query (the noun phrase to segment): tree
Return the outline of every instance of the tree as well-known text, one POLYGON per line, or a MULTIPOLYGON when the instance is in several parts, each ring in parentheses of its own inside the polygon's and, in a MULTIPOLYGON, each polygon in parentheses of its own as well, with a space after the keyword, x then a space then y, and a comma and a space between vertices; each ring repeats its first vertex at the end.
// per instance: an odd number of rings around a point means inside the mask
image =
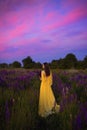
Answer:
POLYGON ((85 56, 83 60, 83 68, 86 69, 87 67, 87 56, 85 56))
POLYGON ((20 68, 21 67, 21 63, 17 61, 15 61, 10 65, 14 68, 20 68))
POLYGON ((38 62, 34 64, 34 68, 36 68, 37 69, 42 67, 40 62, 38 62))
POLYGON ((28 68, 33 68, 35 64, 35 63, 29 55, 28 57, 22 60, 23 66, 23 67, 27 69, 28 68))
POLYGON ((77 63, 77 59, 75 55, 71 53, 69 53, 69 55, 68 53, 64 59, 64 64, 65 68, 69 69, 72 68, 76 68, 77 63))
POLYGON ((6 63, 1 63, 0 66, 0 68, 8 68, 8 64, 6 63))
POLYGON ((77 64, 76 68, 79 69, 83 69, 83 61, 79 60, 77 63, 77 64))
POLYGON ((58 65, 60 69, 65 69, 64 59, 61 59, 61 57, 58 61, 58 65))
POLYGON ((13 68, 12 63, 10 63, 9 66, 9 68, 13 68))
POLYGON ((50 65, 51 68, 54 69, 58 68, 58 60, 52 60, 51 64, 50 65))

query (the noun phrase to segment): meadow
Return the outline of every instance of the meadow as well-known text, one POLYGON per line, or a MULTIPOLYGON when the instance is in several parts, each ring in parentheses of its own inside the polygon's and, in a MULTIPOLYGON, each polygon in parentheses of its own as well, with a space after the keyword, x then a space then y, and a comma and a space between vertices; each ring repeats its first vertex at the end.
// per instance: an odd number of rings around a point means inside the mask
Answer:
POLYGON ((46 118, 41 118, 38 114, 38 105, 39 97, 40 83, 39 76, 40 70, 17 69, 16 69, 1 69, 0 72, 0 130, 77 130, 87 130, 87 70, 52 70, 53 74, 53 83, 52 88, 56 99, 58 104, 60 104, 60 112, 56 114, 51 115, 46 118))

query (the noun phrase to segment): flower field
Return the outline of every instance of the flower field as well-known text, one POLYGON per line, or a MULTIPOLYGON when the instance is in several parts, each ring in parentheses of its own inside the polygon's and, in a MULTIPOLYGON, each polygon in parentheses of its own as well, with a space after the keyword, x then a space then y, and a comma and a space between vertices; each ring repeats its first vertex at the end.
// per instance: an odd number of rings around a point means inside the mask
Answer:
POLYGON ((80 70, 78 71, 58 70, 53 70, 53 83, 52 88, 58 104, 60 104, 60 113, 51 115, 46 118, 45 119, 38 116, 38 106, 39 96, 40 82, 39 78, 40 70, 35 70, 15 69, 1 69, 0 72, 0 130, 87 130, 87 71, 80 70))

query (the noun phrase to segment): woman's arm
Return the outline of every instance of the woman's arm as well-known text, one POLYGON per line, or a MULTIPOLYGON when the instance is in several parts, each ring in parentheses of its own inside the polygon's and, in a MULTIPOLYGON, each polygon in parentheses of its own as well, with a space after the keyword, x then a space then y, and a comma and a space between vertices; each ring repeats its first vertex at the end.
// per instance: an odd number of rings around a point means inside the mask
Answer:
POLYGON ((42 69, 41 74, 40 80, 42 81, 46 78, 45 73, 42 69))

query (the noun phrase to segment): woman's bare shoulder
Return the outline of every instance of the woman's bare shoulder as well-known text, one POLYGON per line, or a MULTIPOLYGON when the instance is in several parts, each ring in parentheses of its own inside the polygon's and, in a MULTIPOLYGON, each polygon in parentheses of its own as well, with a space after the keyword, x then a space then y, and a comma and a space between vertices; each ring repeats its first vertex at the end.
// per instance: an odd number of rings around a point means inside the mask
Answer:
POLYGON ((41 73, 45 73, 44 69, 43 71, 42 69, 41 73))
POLYGON ((42 70, 41 73, 42 74, 45 76, 46 75, 44 70, 42 70))

